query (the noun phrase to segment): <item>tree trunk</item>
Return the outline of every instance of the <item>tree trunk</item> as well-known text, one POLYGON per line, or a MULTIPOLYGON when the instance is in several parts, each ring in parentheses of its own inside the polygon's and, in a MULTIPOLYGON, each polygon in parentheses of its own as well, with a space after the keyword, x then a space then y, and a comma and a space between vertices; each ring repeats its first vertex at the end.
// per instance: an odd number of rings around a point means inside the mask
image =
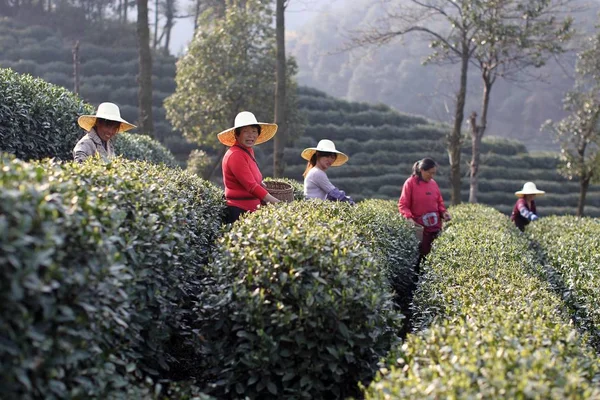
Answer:
POLYGON ((480 150, 481 138, 479 134, 479 127, 477 124, 477 113, 473 112, 470 117, 471 132, 472 148, 472 158, 470 168, 470 182, 469 203, 477 203, 478 179, 477 174, 479 166, 480 160, 480 150))
POLYGON ((202 0, 196 0, 195 16, 194 23, 194 33, 196 32, 198 24, 198 20, 200 13, 200 1, 202 0))
POLYGON ((482 139, 486 131, 487 119, 491 89, 493 81, 490 77, 490 71, 484 71, 482 75, 484 83, 482 107, 482 112, 479 125, 477 122, 477 115, 474 111, 470 118, 471 125, 472 151, 472 158, 470 168, 470 180, 469 203, 477 203, 478 183, 478 172, 480 164, 480 151, 482 139))
POLYGON ((123 5, 124 3, 123 15, 123 19, 126 24, 128 21, 128 12, 129 0, 124 0, 123 5))
POLYGON ((137 12, 138 16, 137 21, 137 30, 139 54, 139 72, 138 79, 139 89, 138 93, 139 105, 139 131, 154 138, 154 131, 152 109, 152 60, 149 43, 148 10, 148 0, 137 0, 137 12))
POLYGON ((79 94, 80 88, 80 71, 79 48, 79 41, 76 41, 72 49, 73 61, 73 71, 74 87, 73 91, 75 94, 79 94))
POLYGON ((278 132, 274 139, 273 177, 283 177, 285 166, 283 158, 286 139, 286 66, 285 43, 285 26, 284 13, 285 9, 284 0, 276 0, 276 41, 277 45, 276 68, 275 114, 275 121, 278 125, 278 132))
POLYGON ((581 177, 580 184, 580 190, 578 202, 577 212, 577 216, 582 217, 584 216, 584 212, 585 200, 586 196, 589 186, 590 181, 590 177, 581 177))
POLYGON ((451 201, 451 205, 456 205, 461 203, 461 173, 460 169, 461 163, 461 129, 464 117, 464 111, 466 95, 468 64, 469 60, 468 51, 468 43, 463 43, 463 53, 461 61, 461 71, 460 86, 456 98, 456 105, 453 129, 448 139, 448 151, 450 167, 451 201))
POLYGON ((174 0, 169 0, 166 2, 166 6, 165 14, 166 20, 165 27, 163 33, 165 33, 165 37, 164 54, 169 56, 169 50, 171 34, 172 29, 174 25, 175 15, 174 4, 174 0))
POLYGON ((153 50, 156 51, 158 39, 158 29, 159 23, 158 25, 159 17, 159 10, 158 12, 159 1, 155 0, 154 19, 154 29, 153 46, 153 50))

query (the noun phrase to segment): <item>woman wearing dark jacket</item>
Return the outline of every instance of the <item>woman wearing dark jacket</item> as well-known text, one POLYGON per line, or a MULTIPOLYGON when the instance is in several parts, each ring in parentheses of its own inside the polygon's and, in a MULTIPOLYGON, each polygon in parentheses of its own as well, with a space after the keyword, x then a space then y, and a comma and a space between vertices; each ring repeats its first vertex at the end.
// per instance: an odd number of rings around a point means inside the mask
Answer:
POLYGON ((537 189, 535 184, 532 182, 526 182, 524 185, 522 190, 515 192, 515 195, 520 198, 516 202, 511 215, 511 219, 515 224, 519 230, 523 232, 525 228, 530 222, 538 219, 536 205, 534 199, 537 195, 542 195, 546 192, 537 189))

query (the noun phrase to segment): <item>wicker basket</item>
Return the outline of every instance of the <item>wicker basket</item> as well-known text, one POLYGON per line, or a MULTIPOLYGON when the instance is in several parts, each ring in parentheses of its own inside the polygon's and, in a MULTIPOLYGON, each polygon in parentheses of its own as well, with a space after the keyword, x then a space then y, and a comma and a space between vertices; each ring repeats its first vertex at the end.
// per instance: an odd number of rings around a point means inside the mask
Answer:
POLYGON ((280 181, 265 181, 264 183, 269 193, 274 197, 282 201, 289 202, 293 201, 294 199, 293 189, 291 185, 287 183, 280 181))

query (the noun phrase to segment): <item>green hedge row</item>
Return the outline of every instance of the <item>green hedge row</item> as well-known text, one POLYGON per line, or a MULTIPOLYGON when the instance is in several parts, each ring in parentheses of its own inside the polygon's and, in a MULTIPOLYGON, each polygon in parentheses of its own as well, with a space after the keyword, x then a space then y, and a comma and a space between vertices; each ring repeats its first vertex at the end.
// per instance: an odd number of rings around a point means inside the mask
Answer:
POLYGON ((530 238, 539 245, 542 252, 551 267, 551 275, 566 302, 574 309, 576 322, 590 333, 593 345, 596 349, 600 349, 600 259, 599 255, 600 243, 600 220, 596 219, 570 216, 555 217, 540 219, 537 223, 528 225, 527 232, 530 238))
POLYGON ((352 214, 352 223, 358 230, 363 242, 374 246, 373 253, 381 258, 380 264, 383 266, 389 281, 396 295, 396 302, 403 310, 407 308, 412 300, 411 293, 414 276, 414 268, 418 259, 418 243, 412 229, 398 211, 396 202, 387 200, 369 199, 359 203, 356 210, 352 214))
MULTIPOLYGON (((377 120, 363 126, 353 124, 348 119, 340 124, 328 123, 324 120, 318 119, 319 115, 315 115, 306 128, 305 137, 311 138, 317 141, 324 138, 332 140, 336 142, 350 139, 354 139, 360 142, 373 139, 382 140, 391 140, 395 139, 404 140, 444 140, 446 132, 443 128, 436 125, 417 124, 411 125, 407 123, 398 126, 389 122, 382 124, 376 124, 377 120)), ((306 114, 311 115, 312 111, 306 114)))
POLYGON ((414 125, 416 122, 427 123, 421 118, 405 114, 401 114, 392 110, 379 110, 371 109, 369 110, 349 113, 339 110, 332 110, 324 111, 312 110, 306 114, 307 120, 309 125, 320 124, 324 125, 331 124, 338 126, 342 126, 346 125, 353 126, 371 126, 378 127, 383 125, 402 126, 406 127, 414 125))
POLYGON ((397 335, 402 317, 393 306, 388 277, 396 273, 410 278, 409 265, 416 257, 416 242, 409 228, 387 204, 374 202, 354 207, 344 203, 316 201, 300 201, 261 208, 258 212, 246 216, 236 223, 219 243, 202 296, 197 300, 199 315, 197 329, 204 334, 202 354, 207 357, 208 367, 199 380, 209 382, 209 392, 220 398, 341 398, 358 394, 357 384, 369 382, 379 360, 398 340, 397 335))
POLYGON ((194 314, 192 299, 201 288, 199 283, 213 243, 219 233, 223 208, 222 191, 196 177, 178 170, 143 162, 131 162, 118 159, 108 164, 89 162, 83 164, 46 161, 31 164, 3 155, 0 159, 0 286, 2 344, 0 348, 0 398, 141 398, 145 377, 157 380, 182 376, 182 354, 188 354, 194 335, 188 328, 194 314))
POLYGON ((599 398, 600 365, 597 357, 571 324, 565 304, 553 292, 527 241, 505 216, 490 208, 479 205, 464 205, 451 209, 454 218, 434 245, 434 249, 426 263, 414 301, 418 315, 415 333, 408 336, 406 342, 390 355, 391 365, 382 371, 382 377, 366 390, 366 399, 405 398, 409 399, 470 398, 599 398))

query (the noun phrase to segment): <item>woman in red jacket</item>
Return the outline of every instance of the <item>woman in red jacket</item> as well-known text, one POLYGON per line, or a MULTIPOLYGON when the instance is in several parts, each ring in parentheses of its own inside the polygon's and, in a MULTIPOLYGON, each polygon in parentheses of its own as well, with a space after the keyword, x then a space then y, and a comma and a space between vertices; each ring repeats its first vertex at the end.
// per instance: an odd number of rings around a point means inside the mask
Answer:
POLYGON ((255 158, 253 146, 270 140, 277 131, 277 125, 273 124, 258 122, 252 113, 245 111, 240 113, 235 117, 234 127, 226 130, 218 134, 218 140, 225 145, 230 147, 224 156, 222 163, 223 178, 227 208, 225 223, 232 223, 238 220, 241 214, 255 211, 261 203, 279 203, 278 199, 269 194, 262 182, 262 176, 255 158))
POLYGON ((433 178, 437 171, 437 165, 435 161, 429 158, 424 158, 414 164, 412 174, 404 183, 398 205, 399 211, 405 218, 410 220, 418 227, 422 227, 422 238, 419 247, 421 258, 427 255, 431 249, 432 242, 438 235, 442 226, 442 220, 450 220, 451 216, 447 211, 440 191, 437 184, 433 178))

